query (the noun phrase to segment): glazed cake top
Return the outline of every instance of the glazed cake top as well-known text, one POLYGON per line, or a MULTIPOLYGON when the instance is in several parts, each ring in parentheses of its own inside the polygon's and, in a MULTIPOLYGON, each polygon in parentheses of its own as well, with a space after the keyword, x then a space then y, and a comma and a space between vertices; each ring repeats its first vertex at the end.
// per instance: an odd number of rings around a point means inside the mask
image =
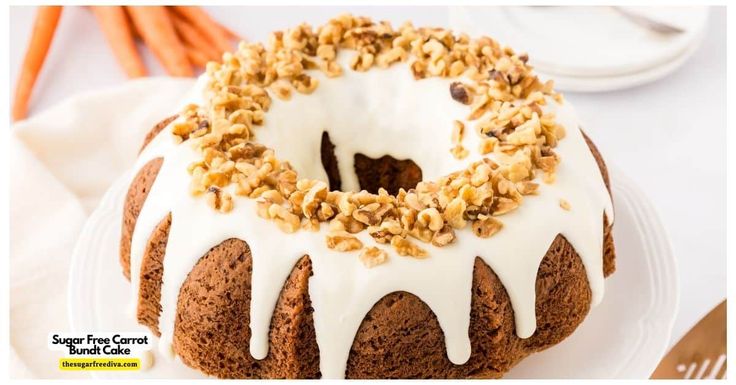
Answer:
MULTIPOLYGON (((561 97, 552 91, 552 82, 542 84, 526 64, 527 55, 518 55, 488 38, 473 39, 441 29, 415 28, 408 23, 395 30, 389 25, 346 15, 331 21, 314 31, 306 24, 285 32, 274 32, 267 48, 260 44, 241 44, 236 54, 226 54, 222 64, 210 63, 204 105, 190 105, 181 113, 187 119, 174 125, 174 134, 198 148, 202 158, 188 167, 192 175, 191 193, 204 195, 213 208, 227 213, 233 206, 232 194, 259 199, 258 215, 274 220, 284 232, 316 228, 319 222, 329 222, 332 231, 327 240, 331 247, 349 252, 364 247, 352 234, 366 229, 378 243, 389 243, 401 254, 424 258, 427 252, 410 238, 442 247, 455 241, 455 230, 469 225, 479 237, 490 237, 503 227, 497 217, 515 210, 523 201, 522 196, 537 193, 537 174, 542 174, 545 181, 552 182, 559 159, 553 149, 566 133, 553 114, 542 110, 549 95, 561 102, 561 97), (358 190, 350 160, 340 159, 347 192, 329 190, 324 178, 300 177, 293 165, 276 157, 276 152, 259 142, 262 135, 267 139, 280 129, 269 129, 269 120, 274 96, 283 101, 292 100, 292 93, 313 94, 318 87, 329 88, 313 98, 339 109, 356 110, 342 103, 369 104, 344 95, 369 94, 371 78, 344 71, 377 71, 408 62, 410 73, 382 83, 382 94, 371 97, 385 103, 375 111, 359 111, 342 117, 333 112, 307 124, 299 119, 308 119, 321 106, 302 106, 309 103, 296 101, 288 109, 293 121, 277 124, 290 127, 292 136, 318 137, 304 132, 312 127, 334 131, 372 114, 382 114, 387 127, 373 128, 381 124, 341 131, 360 135, 366 152, 395 152, 392 147, 421 142, 424 153, 442 163, 423 171, 429 178, 408 191, 401 190, 395 197, 382 190, 375 194, 358 190), (422 119, 420 113, 445 126, 441 136, 413 123, 422 119), (454 79, 439 96, 429 83, 426 78, 454 79), (437 106, 440 101, 464 109, 464 116, 456 116, 437 106), (425 93, 433 97, 412 109, 405 108, 408 100, 413 100, 425 93), (346 77, 350 80, 329 85, 318 78, 346 77), (475 132, 472 148, 467 149, 466 130, 475 132), (390 125, 400 126, 404 137, 399 141, 390 125)), ((300 154, 315 153, 292 148, 277 153, 299 164, 316 163, 300 154)), ((383 253, 374 247, 363 250, 368 266, 385 259, 383 253)), ((275 147, 285 139, 271 141, 275 147)))

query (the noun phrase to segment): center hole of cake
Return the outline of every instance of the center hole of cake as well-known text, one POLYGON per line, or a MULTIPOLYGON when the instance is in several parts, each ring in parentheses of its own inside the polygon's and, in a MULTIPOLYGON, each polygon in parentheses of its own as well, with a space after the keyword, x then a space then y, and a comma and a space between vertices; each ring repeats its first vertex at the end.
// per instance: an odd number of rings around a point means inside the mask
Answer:
MULTIPOLYGON (((415 187, 422 179, 422 171, 412 159, 396 159, 388 155, 377 158, 372 158, 357 152, 354 156, 354 170, 358 178, 360 188, 376 194, 381 187, 393 195, 397 194, 400 188, 408 190, 415 187)), ((327 132, 323 132, 321 140, 321 161, 328 178, 330 190, 341 190, 342 185, 334 146, 327 132)))

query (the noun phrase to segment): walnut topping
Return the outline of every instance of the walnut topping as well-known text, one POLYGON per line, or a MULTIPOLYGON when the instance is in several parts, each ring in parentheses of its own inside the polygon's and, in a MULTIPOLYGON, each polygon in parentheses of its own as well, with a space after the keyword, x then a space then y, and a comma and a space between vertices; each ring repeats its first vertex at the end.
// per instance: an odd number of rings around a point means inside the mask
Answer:
POLYGON ((499 216, 510 212, 514 210, 519 207, 519 202, 509 198, 503 197, 499 197, 495 202, 493 211, 493 215, 499 216))
POLYGON ((465 131, 465 126, 461 121, 455 120, 453 123, 452 138, 451 136, 452 142, 452 143, 457 145, 461 143, 463 139, 465 131))
POLYGON ((477 220, 473 221, 472 227, 475 234, 479 237, 483 238, 487 238, 491 236, 500 231, 503 226, 501 222, 494 218, 484 215, 479 215, 477 220))
POLYGON ((211 186, 207 191, 206 200, 209 206, 223 213, 231 211, 233 207, 232 198, 230 194, 226 192, 221 191, 221 189, 215 186, 211 186))
POLYGON ((289 84, 283 81, 274 82, 271 86, 271 89, 275 92, 276 96, 283 100, 289 100, 291 97, 291 88, 289 84))
POLYGON ((426 251, 415 244, 408 239, 398 236, 394 236, 391 240, 391 245, 395 248, 399 255, 404 256, 408 256, 416 258, 423 258, 427 256, 426 251))
POLYGON ((361 261, 366 267, 371 268, 384 263, 388 260, 388 256, 386 252, 376 247, 373 246, 364 248, 359 257, 361 261))
POLYGON ((362 243, 359 239, 352 235, 346 232, 334 232, 327 235, 326 238, 327 246, 332 249, 339 251, 352 251, 357 250, 363 247, 362 243))
POLYGON ((417 221, 420 226, 428 228, 433 231, 438 231, 444 226, 444 222, 439 212, 436 208, 430 207, 419 212, 417 216, 417 221))
POLYGON ((567 200, 563 199, 560 199, 559 202, 559 206, 563 209, 567 211, 568 211, 571 209, 571 205, 570 204, 567 200))
MULTIPOLYGON (((275 222, 282 231, 319 230, 322 222, 329 223, 328 246, 336 250, 347 251, 362 249, 361 260, 369 267, 384 260, 386 252, 373 247, 365 247, 354 234, 366 230, 376 243, 390 244, 401 255, 423 258, 427 252, 416 244, 415 240, 443 247, 455 241, 457 230, 470 226, 477 236, 490 237, 502 228, 499 218, 522 205, 524 196, 538 193, 537 175, 546 183, 553 183, 560 160, 554 150, 566 131, 544 107, 550 99, 562 102, 551 81, 543 83, 530 71, 527 54, 518 54, 488 37, 474 39, 442 29, 418 28, 405 24, 395 29, 385 22, 375 23, 369 19, 342 15, 315 29, 306 24, 270 35, 268 44, 241 43, 236 52, 225 54, 221 63, 212 62, 207 65, 207 84, 204 105, 187 104, 170 130, 175 140, 189 143, 201 156, 188 167, 191 194, 205 198, 208 205, 221 212, 233 210, 232 194, 257 200, 257 214, 275 222), (274 97, 285 102, 295 97, 294 93, 309 94, 321 87, 313 73, 320 70, 328 77, 342 76, 343 71, 367 71, 375 67, 384 68, 405 61, 415 79, 438 77, 451 79, 449 97, 467 107, 467 121, 452 121, 450 152, 457 159, 467 159, 471 150, 489 156, 434 181, 423 181, 414 188, 391 195, 382 189, 378 193, 330 191, 325 182, 300 178, 290 164, 277 158, 273 150, 256 142, 258 127, 263 125, 274 97), (472 131, 481 136, 476 149, 464 148, 465 136, 472 131), (340 51, 351 50, 349 65, 343 68, 336 61, 340 51)), ((570 210, 569 203, 560 199, 560 207, 570 210)))
POLYGON ((467 206, 466 202, 463 198, 456 197, 448 204, 443 214, 445 221, 451 226, 458 229, 465 227, 466 223, 464 216, 467 206))
POLYGON ((434 233, 431 240, 431 243, 436 246, 441 247, 451 243, 455 240, 455 233, 452 227, 448 225, 444 225, 442 228, 434 233))
POLYGON ((371 226, 367 228, 369 234, 376 242, 381 243, 389 243, 393 235, 388 231, 378 226, 371 226))
MULTIPOLYGON (((317 181, 314 185, 310 187, 305 196, 301 205, 303 215, 307 218, 317 215, 317 209, 320 208, 327 196, 328 188, 327 184, 321 181, 317 181)), ((328 207, 321 210, 324 216, 326 211, 332 209, 328 207)))
POLYGON ((451 149, 451 151, 452 155, 457 159, 463 159, 467 157, 469 153, 470 152, 461 145, 459 144, 455 146, 451 149))
POLYGON ((498 143, 498 139, 494 137, 490 137, 492 138, 482 138, 480 143, 479 152, 484 155, 490 153, 494 150, 497 143, 498 143))
POLYGON ((450 93, 452 98, 456 101, 466 105, 470 104, 470 97, 465 87, 462 83, 458 82, 453 82, 450 86, 450 93))
POLYGON ((375 225, 379 223, 380 219, 378 214, 376 211, 382 206, 378 203, 374 202, 365 206, 362 208, 353 211, 352 217, 359 222, 365 225, 375 225))
POLYGON ((533 182, 525 181, 523 182, 519 182, 516 184, 516 188, 519 192, 520 194, 525 195, 531 195, 536 193, 539 186, 539 184, 533 182))
POLYGON ((360 232, 366 228, 365 224, 355 219, 351 216, 347 216, 341 213, 336 215, 334 220, 340 222, 345 230, 350 233, 354 234, 360 232))

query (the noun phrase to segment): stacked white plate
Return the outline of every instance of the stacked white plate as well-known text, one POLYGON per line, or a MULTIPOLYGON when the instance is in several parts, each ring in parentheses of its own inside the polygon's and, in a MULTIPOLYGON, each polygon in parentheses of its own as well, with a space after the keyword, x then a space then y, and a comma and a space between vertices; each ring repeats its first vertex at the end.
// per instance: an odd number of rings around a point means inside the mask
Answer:
POLYGON ((554 79, 558 90, 582 92, 598 92, 627 88, 647 83, 662 78, 679 68, 699 47, 707 27, 708 7, 608 7, 604 6, 538 7, 525 6, 521 7, 450 7, 450 27, 456 30, 466 31, 473 35, 488 35, 520 52, 528 52, 531 63, 541 77, 554 79), (667 33, 658 32, 642 23, 634 22, 633 17, 676 28, 681 32, 667 33))

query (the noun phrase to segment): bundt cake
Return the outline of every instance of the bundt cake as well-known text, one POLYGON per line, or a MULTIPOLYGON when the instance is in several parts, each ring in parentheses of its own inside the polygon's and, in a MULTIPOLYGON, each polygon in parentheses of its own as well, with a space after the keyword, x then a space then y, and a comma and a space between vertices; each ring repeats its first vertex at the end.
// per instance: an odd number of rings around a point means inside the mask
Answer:
POLYGON ((437 28, 416 28, 408 22, 397 29, 386 23, 344 14, 313 30, 308 24, 272 34, 268 44, 241 43, 236 53, 224 54, 222 63, 210 63, 179 112, 158 124, 145 139, 125 201, 120 254, 124 275, 130 279, 137 320, 159 336, 159 350, 208 375, 226 378, 498 378, 529 354, 551 347, 571 334, 603 296, 604 278, 615 270, 611 227, 613 211, 605 165, 596 148, 580 130, 573 108, 527 66, 527 58, 487 37, 474 38, 437 28))

